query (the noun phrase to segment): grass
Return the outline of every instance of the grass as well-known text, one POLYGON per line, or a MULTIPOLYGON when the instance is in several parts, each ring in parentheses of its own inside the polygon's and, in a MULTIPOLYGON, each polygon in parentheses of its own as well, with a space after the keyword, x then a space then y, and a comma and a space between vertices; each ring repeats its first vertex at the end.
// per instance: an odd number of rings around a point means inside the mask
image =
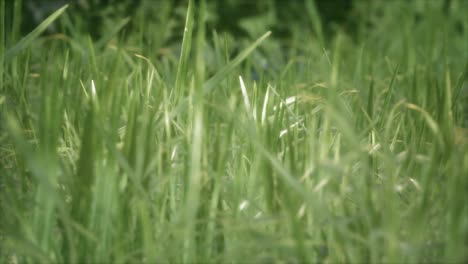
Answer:
MULTIPOLYGON (((294 28, 287 44, 271 33, 262 18, 255 20, 256 30, 264 32, 249 39, 208 31, 205 21, 214 15, 209 3, 189 1, 182 41, 174 44, 164 44, 171 34, 164 26, 175 22, 164 12, 155 20, 139 14, 157 12, 153 5, 143 2, 131 27, 126 30, 127 19, 118 20, 100 39, 94 39, 74 27, 66 7, 59 9, 28 35, 20 38, 18 19, 13 23, 14 33, 1 22, 0 34, 0 263, 125 263, 129 262, 146 263, 330 263, 431 262, 462 263, 468 261, 468 153, 467 149, 468 105, 468 21, 465 17, 467 6, 463 0, 453 1, 446 11, 442 0, 429 2, 413 1, 372 2, 355 10, 364 14, 353 34, 338 30, 334 36, 325 36, 321 18, 312 1, 305 5, 309 23, 302 29, 294 28), (60 34, 43 34, 52 22, 59 26, 60 34)), ((5 21, 5 1, 0 1, 0 21, 5 21)))

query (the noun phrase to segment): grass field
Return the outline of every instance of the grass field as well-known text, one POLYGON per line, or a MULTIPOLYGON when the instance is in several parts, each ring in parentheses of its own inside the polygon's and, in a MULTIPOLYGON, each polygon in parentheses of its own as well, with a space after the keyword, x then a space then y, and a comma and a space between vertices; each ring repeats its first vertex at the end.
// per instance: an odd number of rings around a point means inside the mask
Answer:
POLYGON ((102 35, 89 37, 67 6, 57 10, 27 35, 21 33, 20 1, 16 0, 13 10, 5 8, 5 0, 0 0, 0 263, 435 263, 468 263, 468 7, 466 0, 443 1, 434 0, 357 2, 354 12, 359 16, 352 30, 334 30, 332 34, 311 0, 304 7, 305 24, 291 26, 288 40, 277 37, 269 25, 285 23, 270 14, 241 20, 247 36, 212 31, 205 22, 216 16, 209 2, 190 0, 182 10, 182 21, 171 16, 166 1, 160 1, 160 7, 145 0, 130 19, 115 18, 103 26, 102 35), (175 24, 186 25, 177 33, 175 24))

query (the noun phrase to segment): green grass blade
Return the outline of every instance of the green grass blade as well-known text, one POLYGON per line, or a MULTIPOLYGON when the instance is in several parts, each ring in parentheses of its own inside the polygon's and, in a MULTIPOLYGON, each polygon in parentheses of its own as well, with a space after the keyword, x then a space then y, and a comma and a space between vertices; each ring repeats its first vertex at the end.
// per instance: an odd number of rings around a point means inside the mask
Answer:
POLYGON ((96 49, 100 49, 105 47, 105 46, 121 29, 127 25, 130 20, 130 18, 125 18, 110 30, 109 32, 96 42, 96 49))
POLYGON ((312 26, 313 24, 313 29, 316 36, 320 44, 321 48, 325 48, 324 31, 323 33, 322 19, 317 9, 316 4, 314 0, 309 0, 305 2, 306 6, 305 8, 308 16, 309 16, 312 26))
POLYGON ((68 5, 66 5, 56 11, 52 14, 40 24, 32 31, 23 38, 16 44, 5 52, 4 63, 8 63, 22 51, 29 47, 37 37, 47 29, 49 25, 53 23, 68 7, 68 5))
POLYGON ((271 31, 269 31, 263 35, 248 47, 242 51, 239 55, 227 64, 222 68, 212 77, 204 84, 204 93, 207 94, 212 90, 223 80, 227 77, 229 73, 250 55, 263 41, 271 35, 271 31))
POLYGON ((5 1, 0 1, 0 89, 3 89, 3 80, 4 62, 5 42, 5 26, 6 22, 5 13, 5 1))
MULTIPOLYGON (((223 67, 212 77, 204 83, 203 90, 203 94, 205 95, 209 93, 222 81, 229 75, 235 67, 236 67, 243 61, 271 34, 271 32, 269 31, 259 38, 255 42, 245 49, 235 58, 223 67)), ((182 111, 186 106, 188 102, 188 98, 185 98, 175 109, 171 111, 169 118, 171 119, 182 111)))
POLYGON ((194 6, 193 1, 189 1, 185 24, 183 37, 180 57, 179 62, 177 69, 175 84, 174 88, 175 92, 175 98, 179 98, 179 96, 182 92, 181 89, 184 84, 187 77, 187 68, 189 57, 190 52, 192 44, 192 39, 194 19, 194 6))

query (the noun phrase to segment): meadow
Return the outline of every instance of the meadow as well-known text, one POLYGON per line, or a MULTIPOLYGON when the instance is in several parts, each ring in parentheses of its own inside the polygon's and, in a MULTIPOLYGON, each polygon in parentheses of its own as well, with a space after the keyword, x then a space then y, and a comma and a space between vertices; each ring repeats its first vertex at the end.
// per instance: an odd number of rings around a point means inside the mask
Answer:
POLYGON ((468 69, 468 2, 464 0, 353 1, 351 24, 329 21, 313 0, 302 1, 301 14, 279 19, 280 1, 266 0, 261 13, 240 18, 234 25, 241 34, 223 25, 220 2, 188 0, 174 7, 171 1, 142 1, 130 14, 118 13, 118 4, 100 10, 101 22, 92 24, 71 5, 57 8, 27 32, 22 31, 22 0, 0 0, 0 263, 437 263, 468 263, 468 69))

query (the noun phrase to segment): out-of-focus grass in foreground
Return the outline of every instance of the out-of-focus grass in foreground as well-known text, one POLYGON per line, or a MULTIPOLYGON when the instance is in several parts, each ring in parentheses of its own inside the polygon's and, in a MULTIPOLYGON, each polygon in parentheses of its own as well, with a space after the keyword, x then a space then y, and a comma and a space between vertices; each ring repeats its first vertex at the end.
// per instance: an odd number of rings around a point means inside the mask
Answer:
POLYGON ((185 9, 184 32, 170 32, 175 20, 162 0, 159 5, 146 1, 136 9, 133 18, 118 20, 98 37, 84 33, 66 7, 59 9, 27 35, 20 35, 21 1, 16 0, 11 14, 6 14, 5 0, 0 0, 0 263, 163 263, 332 263, 431 262, 460 263, 468 261, 468 136, 468 25, 466 0, 452 1, 444 7, 445 1, 371 1, 356 3, 353 11, 362 16, 353 33, 338 30, 329 36, 313 1, 305 1, 303 16, 307 18, 304 26, 291 28, 287 41, 269 32, 269 25, 286 23, 269 14, 240 21, 249 34, 243 37, 207 30, 206 24, 215 16, 210 2, 190 1, 185 9), (184 36, 176 43, 166 42, 173 34, 184 36), (52 23, 58 33, 44 34, 52 23))

